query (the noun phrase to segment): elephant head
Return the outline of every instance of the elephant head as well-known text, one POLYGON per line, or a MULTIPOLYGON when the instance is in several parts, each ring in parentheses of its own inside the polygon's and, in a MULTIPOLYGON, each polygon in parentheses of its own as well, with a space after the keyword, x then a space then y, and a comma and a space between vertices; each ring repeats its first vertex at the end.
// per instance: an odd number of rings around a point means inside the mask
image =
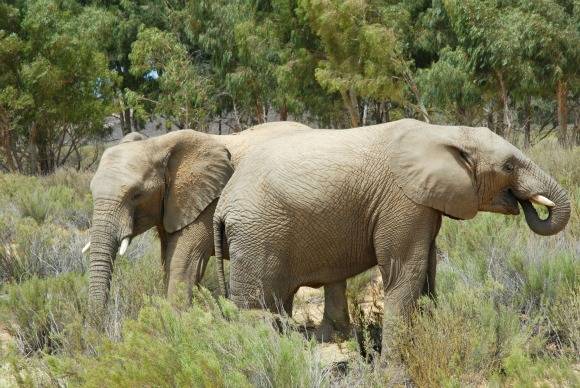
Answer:
POLYGON ((148 139, 133 135, 105 151, 90 185, 94 203, 93 217, 90 236, 89 301, 92 312, 102 312, 106 304, 112 275, 113 262, 117 252, 124 253, 133 237, 153 227, 157 227, 161 235, 177 231, 193 222, 207 206, 218 197, 233 172, 227 149, 212 136, 190 130, 183 130, 148 139))
POLYGON ((565 191, 559 184, 514 146, 488 129, 456 126, 436 126, 410 120, 395 132, 391 144, 392 170, 406 195, 417 203, 434 208, 453 218, 470 219, 479 211, 486 211, 512 215, 519 214, 518 202, 522 206, 527 223, 531 230, 540 235, 554 235, 566 227, 570 214, 570 203, 565 191), (549 216, 542 220, 531 203, 547 206, 549 216))

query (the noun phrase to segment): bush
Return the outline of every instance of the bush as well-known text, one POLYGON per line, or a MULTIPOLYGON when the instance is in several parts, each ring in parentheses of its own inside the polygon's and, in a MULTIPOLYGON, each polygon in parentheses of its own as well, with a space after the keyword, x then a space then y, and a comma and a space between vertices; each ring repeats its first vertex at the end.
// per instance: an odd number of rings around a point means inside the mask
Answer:
MULTIPOLYGON (((53 175, 39 178, 0 174, 0 283, 0 322, 16 336, 19 350, 2 361, 11 359, 13 380, 22 385, 192 385, 194 381, 200 385, 317 386, 382 386, 406 382, 398 368, 385 368, 378 358, 350 358, 347 368, 322 367, 316 345, 282 325, 282 334, 273 328, 273 319, 251 312, 238 310, 226 302, 217 303, 204 291, 196 291, 193 303, 172 308, 160 299, 165 293, 157 239, 152 231, 133 240, 125 257, 116 259, 104 334, 94 333, 85 323, 87 257, 79 253, 86 241, 91 205, 88 184, 91 175, 61 169, 53 175)), ((580 360, 580 293, 578 247, 580 232, 580 166, 577 162, 580 149, 562 150, 549 141, 531 150, 532 157, 557 178, 569 191, 573 209, 569 226, 557 236, 541 237, 531 233, 523 218, 482 213, 468 222, 445 219, 438 240, 440 255, 437 278, 438 304, 422 298, 421 308, 409 326, 402 325, 395 350, 407 369, 407 377, 419 386, 506 385, 512 386, 577 385, 574 369, 580 360)), ((360 341, 367 354, 374 355, 373 348, 380 336, 382 295, 380 287, 369 287, 370 271, 349 281, 348 298, 360 341)), ((211 258, 202 284, 215 291, 215 261, 211 258)), ((345 346, 356 350, 356 341, 352 339, 345 346)), ((7 369, 0 366, 0 375, 7 369)))
POLYGON ((34 277, 22 283, 6 286, 4 290, 7 294, 7 299, 0 304, 0 316, 2 321, 12 323, 10 330, 16 337, 19 349, 24 354, 29 354, 39 351, 53 353, 62 349, 65 343, 78 342, 80 338, 72 339, 79 334, 77 330, 84 320, 85 312, 87 285, 86 278, 73 274, 66 274, 58 277, 42 279, 34 277))
POLYGON ((35 276, 44 277, 70 272, 83 273, 87 267, 87 257, 83 257, 81 250, 87 239, 87 235, 75 229, 64 228, 55 224, 49 224, 39 225, 30 218, 18 219, 10 216, 6 218, 0 217, 0 284, 4 282, 15 281, 19 282, 35 276))
POLYGON ((138 237, 132 242, 126 256, 117 258, 114 267, 108 309, 108 315, 105 321, 106 330, 110 338, 120 339, 124 320, 128 318, 135 319, 151 297, 161 297, 165 295, 164 279, 158 247, 154 238, 154 233, 150 232, 138 237))
MULTIPOLYGON (((95 357, 82 357, 79 362, 84 367, 73 370, 77 383, 88 386, 286 386, 290 387, 319 386, 323 382, 325 372, 319 365, 313 342, 306 342, 298 333, 290 331, 280 335, 267 315, 260 319, 246 311, 240 312, 230 302, 222 301, 216 304, 209 291, 194 291, 195 301, 192 307, 182 312, 177 311, 164 301, 157 299, 141 310, 138 320, 125 321, 122 340, 118 342, 105 342, 98 350, 99 354, 95 357)), ((71 374, 70 364, 65 362, 57 365, 62 368, 59 373, 71 374)))

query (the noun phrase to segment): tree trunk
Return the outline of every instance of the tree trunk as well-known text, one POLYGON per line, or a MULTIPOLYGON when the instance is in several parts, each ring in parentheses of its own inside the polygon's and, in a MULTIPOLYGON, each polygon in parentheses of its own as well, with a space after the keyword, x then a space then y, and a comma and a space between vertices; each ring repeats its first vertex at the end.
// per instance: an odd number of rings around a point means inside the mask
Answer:
POLYGON ((489 110, 487 114, 486 120, 486 124, 487 126, 490 130, 495 132, 494 123, 494 116, 493 105, 492 103, 489 107, 489 110))
POLYGON ((286 105, 284 105, 281 109, 279 113, 279 120, 282 121, 287 121, 288 117, 288 109, 286 105))
POLYGON ((124 136, 129 133, 131 132, 132 125, 131 116, 131 111, 128 107, 120 113, 120 117, 122 134, 124 136))
POLYGON ((407 71, 403 76, 411 91, 415 97, 417 101, 417 106, 419 111, 423 117, 423 120, 428 123, 430 123, 430 118, 426 108, 423 102, 421 94, 415 81, 412 75, 412 71, 407 71))
POLYGON ((496 133, 500 136, 504 136, 504 115, 500 112, 502 112, 501 104, 501 100, 496 101, 498 105, 497 114, 497 118, 495 128, 495 133, 496 133))
POLYGON ((256 99, 255 107, 256 109, 256 115, 257 123, 260 124, 264 123, 265 122, 265 118, 263 106, 260 101, 259 99, 256 99))
POLYGON ((363 109, 362 122, 362 126, 366 126, 367 116, 368 109, 368 105, 367 103, 363 103, 363 109))
POLYGON ((526 149, 531 146, 531 132, 530 134, 531 128, 531 96, 526 96, 524 104, 524 148, 526 149))
POLYGON ((46 175, 54 170, 49 151, 49 146, 45 137, 41 135, 37 139, 36 146, 38 150, 39 173, 42 175, 46 175))
POLYGON ((29 135, 28 144, 29 162, 29 166, 27 166, 27 173, 35 174, 39 171, 39 167, 38 162, 39 160, 37 144, 37 126, 34 121, 31 125, 29 135))
POLYGON ((509 116, 509 98, 508 93, 503 77, 502 73, 498 71, 497 75, 500 87, 500 97, 502 105, 503 120, 502 136, 509 140, 511 136, 511 122, 509 116))
POLYGON ((573 139, 573 143, 572 141, 571 144, 575 144, 576 146, 580 146, 580 109, 576 109, 574 115, 573 139))
POLYGON ((356 102, 356 96, 353 96, 353 91, 341 90, 341 96, 346 109, 347 109, 350 119, 352 128, 359 127, 359 121, 358 106, 353 104, 356 102))
POLYGON ((563 146, 568 146, 567 135, 568 110, 567 107, 567 85, 565 80, 559 80, 557 86, 556 96, 557 100, 558 112, 558 120, 559 126, 558 139, 559 143, 563 146))
POLYGON ((8 112, 3 108, 5 107, 0 106, 0 129, 2 149, 3 149, 7 169, 11 172, 14 172, 18 170, 18 167, 14 155, 13 144, 11 136, 10 119, 8 116, 8 112))

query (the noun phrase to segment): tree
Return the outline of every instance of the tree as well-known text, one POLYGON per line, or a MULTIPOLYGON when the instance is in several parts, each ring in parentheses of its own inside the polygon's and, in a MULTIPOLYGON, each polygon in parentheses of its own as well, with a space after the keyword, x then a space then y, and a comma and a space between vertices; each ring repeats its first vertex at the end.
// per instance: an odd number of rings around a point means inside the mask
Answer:
POLYGON ((548 0, 528 0, 503 2, 494 0, 479 1, 471 0, 462 1, 446 0, 444 4, 453 31, 457 38, 458 43, 465 51, 478 77, 490 92, 496 91, 502 108, 501 123, 497 129, 500 134, 510 137, 513 125, 509 107, 516 102, 511 100, 523 100, 524 111, 530 95, 543 97, 556 91, 561 130, 560 139, 562 143, 566 137, 566 125, 567 121, 566 104, 569 80, 577 77, 578 71, 580 38, 571 14, 572 5, 548 0))
POLYGON ((465 125, 473 125, 477 117, 481 117, 481 113, 483 108, 482 91, 478 84, 475 74, 469 63, 466 53, 460 48, 455 49, 445 48, 440 53, 440 59, 429 68, 419 70, 418 77, 418 83, 426 103, 430 106, 439 110, 444 115, 444 122, 455 122, 465 125))
POLYGON ((161 31, 156 28, 144 28, 139 33, 137 39, 133 44, 131 53, 129 57, 131 61, 131 73, 137 76, 158 84, 159 91, 157 100, 153 100, 143 95, 132 92, 127 93, 133 100, 132 106, 139 107, 143 113, 142 103, 146 102, 153 103, 152 115, 158 115, 166 117, 179 128, 187 128, 204 129, 213 110, 212 87, 207 76, 191 61, 185 48, 172 33, 161 31))
POLYGON ((104 34, 96 37, 105 51, 109 67, 114 74, 114 84, 113 103, 118 116, 123 134, 127 134, 133 130, 138 130, 142 121, 146 115, 140 108, 144 107, 135 98, 135 93, 139 91, 149 94, 157 94, 156 84, 147 81, 142 74, 131 73, 131 62, 129 57, 133 44, 137 39, 140 28, 153 27, 164 30, 168 28, 168 15, 164 2, 153 0, 139 0, 135 1, 117 0, 102 1, 98 0, 91 2, 102 11, 106 11, 112 22, 104 34))
POLYGON ((85 9, 72 1, 39 0, 26 3, 20 9, 14 6, 4 5, 1 11, 8 17, 0 27, 0 122, 4 155, 3 168, 14 171, 46 174, 63 164, 73 155, 80 159, 79 147, 82 141, 105 134, 104 119, 110 109, 109 100, 112 76, 108 70, 105 56, 96 46, 97 36, 105 32, 86 23, 102 14, 91 7, 85 9))
POLYGON ((172 30, 190 54, 193 61, 203 68, 207 69, 214 86, 218 113, 220 117, 232 111, 236 119, 235 130, 241 130, 244 125, 264 122, 272 92, 277 89, 273 72, 276 46, 270 22, 267 18, 258 19, 258 8, 251 2, 239 0, 197 1, 190 0, 185 2, 168 2, 172 30))
POLYGON ((387 27, 381 19, 377 4, 369 1, 303 0, 299 2, 301 10, 309 21, 312 28, 320 39, 324 57, 319 61, 316 71, 316 79, 326 91, 340 93, 345 108, 349 114, 351 127, 358 127, 365 117, 364 110, 359 112, 359 99, 367 97, 369 99, 403 101, 403 75, 409 66, 402 56, 397 37, 392 28, 387 27))

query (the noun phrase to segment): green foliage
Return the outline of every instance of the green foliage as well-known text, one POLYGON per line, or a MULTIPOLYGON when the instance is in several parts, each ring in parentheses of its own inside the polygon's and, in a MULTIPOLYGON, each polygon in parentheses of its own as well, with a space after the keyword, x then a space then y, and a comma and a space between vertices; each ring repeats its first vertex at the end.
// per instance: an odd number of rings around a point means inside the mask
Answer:
POLYGON ((29 2, 20 10, 8 5, 10 24, 0 31, 0 107, 3 125, 4 141, 4 166, 10 170, 46 173, 65 163, 78 147, 78 142, 107 133, 102 123, 109 110, 107 98, 110 92, 112 75, 108 70, 105 56, 98 44, 99 38, 107 28, 107 22, 88 25, 88 20, 100 20, 104 18, 104 13, 92 8, 84 8, 72 1, 37 0, 29 2), (9 136, 4 133, 8 130, 12 131, 9 136))
POLYGON ((0 305, 0 315, 3 321, 12 322, 11 331, 17 335, 18 345, 24 354, 39 351, 50 353, 57 351, 66 346, 83 341, 78 331, 82 324, 86 308, 87 283, 85 278, 75 274, 70 273, 58 277, 42 279, 34 277, 17 285, 8 285, 4 287, 7 297, 0 305))
MULTIPOLYGON (((179 313, 165 301, 157 300, 141 310, 138 320, 126 320, 123 331, 123 340, 119 342, 103 342, 96 357, 82 357, 76 361, 85 367, 72 373, 80 384, 89 386, 114 385, 132 386, 149 384, 161 386, 170 385, 218 386, 311 386, 322 376, 315 374, 322 370, 317 365, 312 342, 305 342, 299 334, 292 332, 280 335, 274 327, 274 322, 269 318, 258 319, 247 312, 240 313, 230 302, 223 301, 216 303, 208 292, 203 290, 196 293, 193 307, 179 313)), ((71 373, 66 369, 60 373, 71 373)))
POLYGON ((430 106, 437 106, 443 113, 447 121, 453 122, 457 120, 458 124, 471 125, 476 117, 481 115, 481 110, 483 106, 482 91, 478 85, 474 72, 469 64, 468 57, 460 48, 453 50, 446 48, 441 51, 439 60, 430 67, 419 71, 417 79, 420 89, 424 91, 423 96, 425 103, 430 106))
POLYGON ((357 97, 366 97, 378 100, 388 100, 401 101, 403 87, 402 76, 407 70, 407 64, 402 55, 395 32, 383 23, 378 13, 377 5, 372 2, 360 1, 300 1, 300 8, 320 39, 325 58, 320 61, 316 69, 316 79, 327 91, 340 93, 351 117, 352 126, 360 124, 357 97))
MULTIPOLYGON (((210 80, 190 61, 185 47, 179 43, 173 34, 153 28, 147 28, 141 30, 132 46, 132 50, 129 56, 132 75, 151 78, 150 72, 155 72, 159 89, 159 97, 151 114, 164 116, 170 119, 180 128, 192 128, 203 129, 206 125, 214 105, 210 98, 212 90, 210 80)), ((141 115, 145 115, 145 104, 149 101, 146 97, 134 94, 131 90, 126 92, 130 105, 138 109, 141 115)))

